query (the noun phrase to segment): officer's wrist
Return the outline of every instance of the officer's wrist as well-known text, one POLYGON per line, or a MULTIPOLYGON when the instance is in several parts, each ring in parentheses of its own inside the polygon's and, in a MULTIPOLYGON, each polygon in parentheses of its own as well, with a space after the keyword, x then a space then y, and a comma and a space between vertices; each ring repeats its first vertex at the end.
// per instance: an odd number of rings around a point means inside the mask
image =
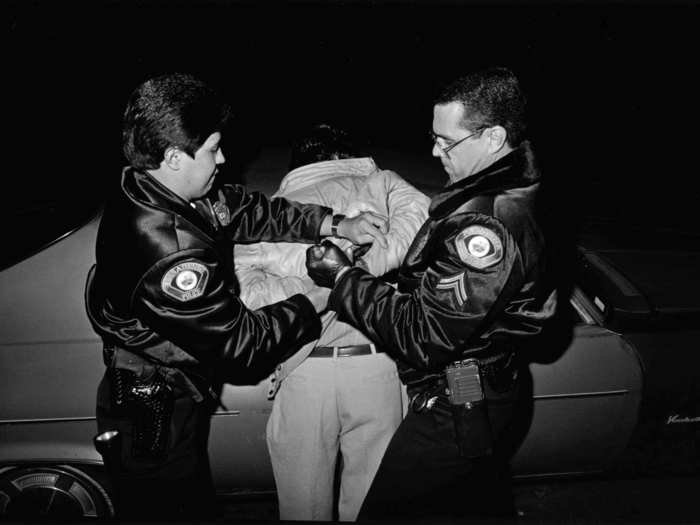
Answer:
POLYGON ((331 236, 337 237, 341 237, 340 236, 338 232, 338 228, 340 224, 346 217, 344 214, 334 214, 332 218, 331 227, 331 236))

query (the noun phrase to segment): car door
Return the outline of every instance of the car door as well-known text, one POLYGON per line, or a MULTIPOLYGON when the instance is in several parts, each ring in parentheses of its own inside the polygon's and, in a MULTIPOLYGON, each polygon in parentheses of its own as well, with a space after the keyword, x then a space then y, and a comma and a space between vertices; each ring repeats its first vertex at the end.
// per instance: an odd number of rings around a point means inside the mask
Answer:
POLYGON ((532 417, 529 430, 513 461, 513 470, 516 477, 565 476, 602 471, 618 457, 628 444, 638 419, 643 385, 643 370, 637 351, 623 336, 602 326, 602 318, 594 301, 577 288, 574 292, 571 301, 578 318, 572 342, 563 354, 551 362, 531 364, 533 399, 532 417))

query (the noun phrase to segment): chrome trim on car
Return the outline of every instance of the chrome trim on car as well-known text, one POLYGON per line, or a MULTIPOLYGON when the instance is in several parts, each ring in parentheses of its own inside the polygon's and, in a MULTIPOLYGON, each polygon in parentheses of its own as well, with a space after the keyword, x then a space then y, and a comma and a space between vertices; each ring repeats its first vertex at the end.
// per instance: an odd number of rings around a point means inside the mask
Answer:
POLYGON ((10 268, 30 258, 47 249, 53 245, 58 243, 89 224, 101 216, 104 206, 102 205, 97 208, 92 210, 90 214, 76 225, 65 232, 58 235, 55 239, 48 241, 36 248, 28 251, 25 253, 10 259, 0 266, 0 271, 10 268))
MULTIPOLYGON (((93 416, 88 416, 84 417, 75 417, 53 418, 22 419, 14 419, 0 420, 0 425, 7 424, 18 424, 41 423, 64 422, 93 421, 97 418, 93 416)), ((241 414, 241 410, 227 410, 225 411, 217 411, 212 415, 219 416, 237 416, 241 414)))
POLYGON ((533 481, 562 478, 569 478, 571 479, 580 478, 604 472, 604 469, 600 468, 596 468, 596 469, 546 473, 530 474, 514 474, 512 479, 525 483, 533 481))
POLYGON ((12 419, 0 420, 0 425, 5 424, 16 424, 41 423, 64 422, 89 421, 93 421, 96 419, 95 416, 87 416, 83 417, 44 418, 28 419, 12 419))
POLYGON ((631 392, 627 389, 623 389, 621 390, 615 390, 596 392, 584 392, 578 393, 558 394, 536 395, 532 398, 536 400, 541 399, 552 399, 571 398, 590 397, 594 397, 616 395, 625 395, 631 392))
POLYGON ((232 415, 236 416, 241 414, 241 410, 222 410, 214 413, 213 415, 218 416, 227 416, 232 415))
POLYGON ((80 338, 78 339, 67 339, 45 340, 18 341, 0 342, 0 347, 29 346, 39 346, 59 344, 65 345, 72 344, 99 343, 103 342, 98 338, 80 338))
POLYGON ((577 312, 585 324, 591 326, 597 325, 602 327, 604 324, 604 320, 601 312, 578 286, 575 286, 570 299, 570 303, 577 312))
MULTIPOLYGON (((573 296, 570 301, 571 305, 576 311, 579 315, 584 323, 584 324, 588 325, 592 325, 596 324, 596 323, 592 316, 588 313, 586 311, 575 299, 573 296)), ((577 290, 574 290, 573 294, 577 294, 577 290)))

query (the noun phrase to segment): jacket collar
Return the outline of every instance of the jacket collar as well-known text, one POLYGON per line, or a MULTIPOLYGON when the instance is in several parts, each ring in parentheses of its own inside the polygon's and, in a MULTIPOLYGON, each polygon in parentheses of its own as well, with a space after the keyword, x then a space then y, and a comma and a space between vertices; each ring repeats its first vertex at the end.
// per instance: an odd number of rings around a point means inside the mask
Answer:
POLYGON ((334 177, 355 176, 366 176, 379 170, 372 158, 368 157, 356 158, 323 161, 301 166, 289 172, 282 180, 279 188, 275 195, 286 194, 304 187, 312 185, 322 181, 326 181, 334 177))
POLYGON ((433 197, 428 214, 432 218, 440 218, 451 213, 467 201, 478 195, 498 193, 507 189, 532 185, 539 180, 540 174, 535 162, 533 151, 529 141, 524 141, 519 147, 478 173, 455 182, 433 197))
POLYGON ((212 226, 198 210, 147 173, 139 171, 131 167, 125 167, 122 173, 122 190, 130 199, 142 206, 159 209, 166 212, 174 213, 183 217, 208 235, 212 235, 212 226))

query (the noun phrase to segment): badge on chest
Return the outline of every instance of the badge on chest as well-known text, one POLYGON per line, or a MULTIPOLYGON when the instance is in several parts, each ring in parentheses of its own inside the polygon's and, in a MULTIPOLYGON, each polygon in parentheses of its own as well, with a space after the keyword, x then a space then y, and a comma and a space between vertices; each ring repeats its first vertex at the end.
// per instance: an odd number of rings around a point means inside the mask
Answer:
POLYGON ((217 219, 222 226, 227 226, 231 221, 231 215, 230 210, 227 205, 225 197, 222 191, 220 189, 218 192, 219 200, 212 202, 212 208, 217 219))

